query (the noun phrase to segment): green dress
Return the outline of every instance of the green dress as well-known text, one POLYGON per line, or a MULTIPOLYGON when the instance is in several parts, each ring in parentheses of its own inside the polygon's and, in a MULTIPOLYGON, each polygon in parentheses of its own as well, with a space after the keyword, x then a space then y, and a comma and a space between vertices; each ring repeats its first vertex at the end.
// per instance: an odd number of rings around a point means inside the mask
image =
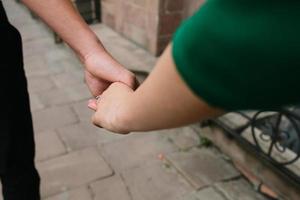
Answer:
POLYGON ((173 58, 179 73, 193 92, 209 104, 227 110, 270 109, 277 109, 283 106, 300 103, 300 1, 286 0, 209 0, 199 9, 196 14, 182 24, 174 35, 173 42, 173 58))

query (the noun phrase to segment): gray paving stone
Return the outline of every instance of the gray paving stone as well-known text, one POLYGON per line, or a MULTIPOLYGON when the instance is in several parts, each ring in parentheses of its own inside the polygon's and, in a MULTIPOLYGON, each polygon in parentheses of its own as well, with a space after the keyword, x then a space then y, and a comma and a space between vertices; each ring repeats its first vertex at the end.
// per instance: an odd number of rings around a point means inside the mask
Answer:
MULTIPOLYGON (((81 65, 79 65, 76 57, 73 57, 71 56, 67 58, 63 58, 56 60, 50 60, 46 61, 47 65, 52 69, 52 71, 61 71, 58 73, 52 73, 51 75, 66 73, 69 73, 75 71, 82 70, 81 67, 82 69, 81 65)), ((67 49, 63 49, 66 51, 67 51, 67 49)))
POLYGON ((69 151, 74 150, 76 150, 91 146, 104 144, 112 141, 121 139, 127 136, 125 136, 112 133, 103 129, 98 128, 94 126, 91 122, 80 122, 82 123, 75 124, 68 126, 63 127, 59 129, 58 130, 59 133, 64 142, 67 146, 69 151))
POLYGON ((182 200, 227 200, 219 193, 214 189, 210 187, 209 188, 205 188, 199 191, 196 191, 189 194, 185 196, 182 200))
POLYGON ((58 136, 56 132, 52 131, 46 131, 39 134, 35 134, 36 150, 36 161, 40 161, 55 157, 63 154, 66 153, 66 149, 65 149, 64 145, 58 136))
POLYGON ((32 23, 28 24, 22 26, 19 26, 18 29, 20 32, 22 36, 22 41, 24 42, 36 39, 41 38, 49 37, 50 32, 47 29, 41 28, 40 24, 32 23))
POLYGON ((148 52, 143 49, 137 48, 139 49, 134 50, 134 55, 141 59, 140 61, 143 67, 141 68, 144 70, 150 72, 154 68, 158 58, 152 55, 148 52))
POLYGON ((172 142, 178 146, 181 150, 186 150, 192 147, 199 145, 200 141, 199 142, 199 137, 194 129, 190 127, 184 127, 182 128, 181 128, 169 130, 168 136, 172 142))
POLYGON ((111 176, 113 172, 104 160, 95 149, 90 148, 81 151, 77 151, 60 157, 36 164, 40 173, 42 182, 41 186, 42 196, 46 197, 64 192, 73 188, 81 186, 102 178, 106 177, 111 176))
POLYGON ((78 123, 80 124, 75 124, 67 126, 60 128, 57 130, 60 136, 66 145, 68 150, 69 151, 82 149, 91 146, 97 145, 98 136, 97 131, 99 130, 90 123, 78 123))
POLYGON ((131 200, 129 193, 126 186, 123 181, 119 175, 113 175, 115 176, 111 177, 92 183, 91 186, 90 186, 93 192, 94 196, 94 200, 131 200))
POLYGON ((159 154, 164 154, 172 152, 178 150, 176 146, 168 141, 166 138, 159 134, 155 134, 154 132, 150 132, 146 134, 140 133, 133 134, 121 140, 117 140, 103 145, 99 147, 101 153, 105 158, 113 167, 116 170, 121 171, 125 169, 130 168, 134 166, 142 165, 145 161, 156 160, 159 154))
POLYGON ((89 101, 85 100, 83 101, 82 101, 74 103, 71 105, 73 109, 74 109, 80 120, 80 121, 89 122, 89 123, 91 122, 91 118, 94 113, 95 112, 87 107, 88 103, 88 102, 89 101))
POLYGON ((38 95, 44 105, 48 106, 53 105, 61 105, 83 100, 87 100, 91 98, 91 94, 88 89, 86 85, 82 83, 83 84, 71 85, 73 86, 68 86, 61 88, 55 88, 55 89, 42 92, 39 92, 38 95))
POLYGON ((49 130, 53 130, 69 124, 72 124, 78 122, 78 119, 76 115, 72 109, 68 106, 58 106, 56 107, 52 107, 37 111, 32 113, 34 123, 34 129, 37 133, 38 132, 49 130))
POLYGON ((174 169, 165 167, 162 161, 157 160, 146 163, 145 160, 140 166, 132 168, 125 170, 122 174, 127 185, 128 186, 134 200, 170 200, 179 199, 185 195, 193 190, 193 189, 174 169))
POLYGON ((54 71, 52 67, 52 71, 48 68, 46 63, 43 57, 41 56, 33 56, 25 60, 25 64, 24 62, 26 75, 29 78, 35 76, 46 76, 54 73, 58 73, 63 71, 63 68, 59 68, 59 70, 55 71, 54 71))
POLYGON ((267 199, 255 191, 247 181, 243 179, 237 179, 239 180, 235 180, 227 182, 217 183, 216 185, 217 189, 221 191, 227 198, 229 200, 241 200, 239 199, 248 200, 265 200, 267 199))
POLYGON ((26 64, 28 60, 34 57, 39 57, 37 58, 44 57, 44 53, 45 54, 51 49, 53 50, 57 48, 57 44, 56 46, 53 42, 53 38, 45 37, 43 38, 39 38, 32 40, 24 42, 23 43, 23 48, 24 60, 26 64))
POLYGON ((30 98, 30 103, 31 111, 34 112, 42 109, 45 108, 45 104, 44 106, 43 104, 39 98, 36 94, 32 93, 29 92, 30 98))
POLYGON ((46 55, 45 53, 45 60, 49 65, 50 66, 55 63, 59 63, 60 61, 61 65, 67 58, 68 60, 71 55, 70 52, 66 50, 67 49, 63 46, 59 46, 54 50, 48 51, 46 55))
POLYGON ((66 93, 65 89, 57 88, 54 89, 49 91, 47 91, 38 93, 38 96, 41 100, 44 105, 48 106, 55 105, 59 105, 68 104, 72 103, 73 100, 72 99, 68 93, 66 93))
POLYGON ((26 7, 15 6, 15 2, 10 2, 12 1, 4 0, 6 1, 2 1, 7 13, 9 19, 15 26, 17 25, 18 27, 25 24, 32 23, 33 23, 33 21, 29 16, 28 18, 28 13, 27 9, 24 8, 26 7))
POLYGON ((84 82, 84 75, 83 70, 78 70, 74 69, 73 71, 62 73, 52 76, 51 78, 55 84, 56 86, 61 88, 74 85, 83 84, 84 82))
POLYGON ((92 200, 91 194, 90 193, 87 188, 83 187, 80 188, 68 191, 62 193, 45 199, 46 200, 92 200))
POLYGON ((168 158, 174 166, 178 169, 180 173, 184 175, 189 182, 197 189, 207 186, 211 185, 216 182, 229 179, 236 177, 240 175, 238 171, 229 163, 225 161, 218 155, 209 149, 201 148, 203 149, 188 151, 190 152, 176 152, 167 156, 167 160, 168 158))
POLYGON ((55 87, 55 86, 52 80, 47 77, 33 77, 29 79, 28 80, 28 88, 29 92, 39 92, 47 90, 49 90, 55 87))

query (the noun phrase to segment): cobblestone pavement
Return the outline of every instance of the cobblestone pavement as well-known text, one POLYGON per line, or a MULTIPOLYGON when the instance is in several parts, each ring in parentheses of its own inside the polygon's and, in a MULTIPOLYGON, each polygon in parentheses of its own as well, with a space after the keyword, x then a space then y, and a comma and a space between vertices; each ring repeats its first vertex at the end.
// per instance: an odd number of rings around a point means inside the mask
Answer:
MULTIPOLYGON (((90 95, 83 81, 82 68, 77 60, 65 45, 54 45, 53 34, 41 22, 32 19, 27 9, 13 0, 4 0, 10 20, 22 33, 24 45, 25 66, 29 87, 37 148, 36 163, 42 178, 42 195, 45 200, 175 200, 258 200, 265 199, 255 192, 247 181, 242 178, 240 174, 223 155, 213 148, 199 147, 200 141, 198 136, 192 127, 187 127, 148 133, 138 133, 125 136, 114 135, 106 131, 93 127, 90 122, 91 111, 88 110, 86 105, 90 95)), ((107 49, 123 64, 131 69, 150 70, 156 59, 140 48, 122 37, 103 25, 99 24, 91 26, 101 38, 107 49)))

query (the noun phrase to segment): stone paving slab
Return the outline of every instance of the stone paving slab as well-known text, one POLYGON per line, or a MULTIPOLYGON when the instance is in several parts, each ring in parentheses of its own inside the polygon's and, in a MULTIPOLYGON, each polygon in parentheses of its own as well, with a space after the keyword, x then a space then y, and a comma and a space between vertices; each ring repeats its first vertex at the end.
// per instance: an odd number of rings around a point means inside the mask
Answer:
POLYGON ((80 186, 84 186, 84 185, 97 180, 111 176, 114 172, 112 170, 98 153, 95 149, 90 148, 78 151, 43 162, 38 163, 37 167, 40 173, 42 182, 41 188, 43 196, 45 197, 67 191, 80 186))
POLYGON ((92 197, 88 189, 84 187, 82 187, 77 189, 76 189, 65 192, 58 195, 53 196, 45 199, 46 200, 92 200, 92 197))
POLYGON ((36 161, 41 161, 65 154, 67 152, 65 147, 61 140, 55 131, 46 131, 39 134, 35 134, 36 148, 36 161))
MULTIPOLYGON (((46 67, 46 62, 44 58, 42 57, 38 57, 32 56, 32 57, 25 59, 24 64, 26 75, 29 78, 37 76, 48 76, 52 74, 55 74, 63 72, 63 68, 59 68, 55 67, 51 68, 46 67)), ((25 52, 27 52, 26 50, 25 52)))
MULTIPOLYGON (((45 54, 50 51, 54 51, 56 49, 60 47, 60 46, 53 44, 53 40, 51 36, 50 38, 49 35, 44 36, 46 37, 39 38, 32 40, 24 42, 23 43, 23 51, 25 67, 26 65, 29 60, 34 58, 38 59, 40 58, 44 58, 44 54, 45 54)), ((15 23, 13 24, 18 27, 15 23)))
POLYGON ((55 86, 53 81, 48 77, 33 77, 29 79, 28 80, 28 88, 31 92, 32 93, 40 92, 50 90, 54 88, 55 86))
POLYGON ((217 183, 216 186, 217 189, 222 192, 227 199, 232 200, 241 200, 239 199, 248 200, 266 200, 266 198, 261 195, 254 190, 250 185, 250 184, 243 179, 239 179, 237 180, 233 180, 233 181, 217 183))
POLYGON ((166 165, 160 160, 145 162, 144 160, 144 164, 137 167, 130 168, 121 173, 131 193, 133 200, 171 200, 180 199, 186 194, 192 191, 193 189, 186 181, 182 176, 177 173, 175 169, 170 166, 166 165))
POLYGON ((38 95, 44 105, 48 106, 57 105, 69 104, 71 102, 75 102, 85 100, 87 101, 88 99, 92 98, 90 93, 86 85, 82 84, 78 84, 76 85, 63 87, 45 91, 39 93, 38 95))
POLYGON ((52 130, 62 127, 66 125, 71 124, 78 122, 78 119, 75 113, 70 107, 66 105, 67 106, 59 106, 51 107, 41 110, 32 113, 33 117, 34 125, 34 129, 36 133, 43 131, 52 130))
MULTIPOLYGON (((214 188, 210 187, 206 188, 205 188, 199 191, 195 191, 185 196, 182 200, 227 200, 224 196, 217 192, 214 188)), ((240 200, 242 200, 241 198, 240 200)))
POLYGON ((73 70, 73 71, 57 74, 52 76, 51 78, 54 83, 57 87, 71 87, 80 84, 84 84, 84 73, 80 70, 73 70))
POLYGON ((197 189, 209 186, 216 182, 224 180, 232 179, 240 176, 240 173, 229 163, 221 158, 222 157, 211 150, 206 148, 202 148, 200 149, 194 150, 186 152, 176 152, 172 154, 168 154, 167 158, 177 169, 180 173, 184 175, 189 182, 197 189))
POLYGON ((131 200, 131 198, 128 190, 122 179, 119 175, 114 175, 114 176, 92 183, 90 186, 94 197, 92 198, 95 200, 131 200))
POLYGON ((184 128, 180 128, 169 130, 168 133, 168 137, 179 149, 184 151, 189 149, 193 147, 199 146, 200 142, 200 138, 198 134, 193 128, 189 127, 182 127, 184 128))
POLYGON ((82 149, 87 147, 99 145, 107 143, 113 141, 121 139, 127 137, 123 135, 114 134, 103 129, 100 129, 94 126, 89 122, 82 122, 80 123, 79 123, 68 126, 63 127, 58 129, 59 134, 62 139, 66 145, 69 151, 82 149))
POLYGON ((150 132, 148 134, 140 133, 133 134, 121 140, 117 140, 112 142, 101 145, 99 147, 100 152, 116 171, 122 171, 129 168, 140 165, 150 160, 156 160, 158 155, 173 152, 177 150, 176 146, 170 142, 168 142, 166 138, 159 134, 154 134, 150 132))
POLYGON ((30 93, 30 104, 31 110, 32 112, 36 112, 36 111, 44 109, 45 107, 37 95, 33 93, 30 93))
POLYGON ((92 114, 93 116, 94 111, 90 110, 92 109, 87 109, 87 107, 88 101, 84 100, 83 101, 75 102, 72 103, 71 106, 75 111, 77 115, 81 122, 88 122, 90 125, 92 114))

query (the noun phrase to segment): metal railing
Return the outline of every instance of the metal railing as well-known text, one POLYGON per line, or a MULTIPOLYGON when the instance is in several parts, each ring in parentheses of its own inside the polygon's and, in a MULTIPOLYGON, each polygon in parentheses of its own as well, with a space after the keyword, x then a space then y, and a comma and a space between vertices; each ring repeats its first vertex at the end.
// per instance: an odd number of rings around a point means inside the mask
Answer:
POLYGON ((228 136, 238 141, 241 145, 252 153, 254 153, 266 164, 294 184, 299 187, 300 185, 300 111, 300 107, 291 107, 276 111, 235 112, 235 115, 238 115, 243 123, 233 126, 227 123, 228 121, 221 117, 221 118, 209 121, 212 125, 216 125, 224 130, 228 136))

